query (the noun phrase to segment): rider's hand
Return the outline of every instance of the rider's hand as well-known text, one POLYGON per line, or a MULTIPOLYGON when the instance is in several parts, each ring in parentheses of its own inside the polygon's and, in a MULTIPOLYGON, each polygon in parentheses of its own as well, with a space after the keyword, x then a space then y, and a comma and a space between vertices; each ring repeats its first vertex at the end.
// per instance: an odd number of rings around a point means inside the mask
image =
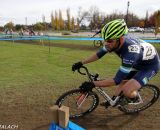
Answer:
POLYGON ((74 63, 72 66, 72 71, 74 71, 81 68, 83 64, 81 63, 83 62, 77 62, 78 63, 74 63))
POLYGON ((82 84, 79 88, 83 91, 85 92, 92 91, 92 90, 95 86, 96 85, 92 82, 86 82, 82 83, 82 84))

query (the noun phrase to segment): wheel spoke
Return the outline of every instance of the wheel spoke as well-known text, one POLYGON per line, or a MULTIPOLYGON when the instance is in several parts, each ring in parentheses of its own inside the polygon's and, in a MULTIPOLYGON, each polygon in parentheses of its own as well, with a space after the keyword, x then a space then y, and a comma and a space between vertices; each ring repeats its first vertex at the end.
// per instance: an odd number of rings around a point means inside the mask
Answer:
POLYGON ((70 109, 70 117, 79 117, 91 112, 98 106, 99 100, 98 96, 93 92, 85 93, 84 94, 78 89, 76 90, 72 90, 66 93, 59 98, 56 103, 57 104, 61 106, 62 105, 68 106, 70 109))
POLYGON ((142 87, 139 91, 139 92, 142 102, 138 101, 140 102, 131 103, 125 104, 127 105, 121 106, 119 108, 120 110, 126 113, 133 113, 141 111, 146 109, 156 102, 159 96, 159 90, 156 86, 152 85, 146 85, 142 87))

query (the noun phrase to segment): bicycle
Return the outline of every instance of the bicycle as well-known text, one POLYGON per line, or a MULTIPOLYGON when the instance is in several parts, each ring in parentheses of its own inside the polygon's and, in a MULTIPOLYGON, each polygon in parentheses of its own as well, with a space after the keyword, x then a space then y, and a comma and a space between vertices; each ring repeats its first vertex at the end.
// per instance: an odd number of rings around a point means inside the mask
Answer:
MULTIPOLYGON (((144 86, 137 92, 138 94, 138 102, 128 102, 128 98, 124 96, 122 92, 121 92, 119 96, 118 96, 113 100, 103 89, 99 87, 95 87, 94 89, 107 101, 111 107, 117 107, 118 109, 126 114, 132 114, 137 113, 146 109, 153 105, 158 99, 159 97, 160 92, 158 87, 154 85, 150 84, 148 84, 144 86)), ((69 107, 70 109, 70 118, 77 118, 82 117, 90 113, 97 108, 97 107, 99 103, 99 97, 96 93, 95 91, 83 92, 79 89, 73 89, 61 95, 58 99, 55 104, 59 106, 64 105, 69 107)), ((85 73, 81 71, 81 69, 78 70, 79 73, 83 75, 87 75, 90 82, 100 80, 98 77, 100 75, 96 74, 91 74, 86 67, 82 66, 82 67, 85 71, 85 73)))
MULTIPOLYGON (((94 48, 95 47, 99 47, 98 48, 102 46, 103 46, 103 41, 101 40, 94 40, 93 43, 94 48)), ((92 38, 99 34, 100 32, 101 34, 101 30, 97 31, 91 38, 92 38)))
POLYGON ((103 44, 102 40, 94 40, 93 43, 94 48, 95 47, 99 47, 98 48, 102 46, 103 46, 103 44))

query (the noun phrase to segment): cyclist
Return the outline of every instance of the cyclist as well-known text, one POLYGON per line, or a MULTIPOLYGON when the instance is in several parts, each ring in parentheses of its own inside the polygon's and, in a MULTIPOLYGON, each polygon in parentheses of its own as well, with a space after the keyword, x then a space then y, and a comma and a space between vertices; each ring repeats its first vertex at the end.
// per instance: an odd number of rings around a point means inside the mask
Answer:
MULTIPOLYGON (((128 29, 126 24, 124 20, 122 19, 116 19, 106 24, 101 30, 101 35, 104 40, 104 47, 102 48, 97 52, 93 55, 83 60, 73 64, 72 67, 72 71, 74 71, 78 69, 83 65, 97 60, 104 56, 106 53, 115 51, 114 52, 122 59, 122 64, 116 74, 114 78, 106 79, 99 81, 87 82, 81 83, 83 84, 79 87, 83 90, 87 90, 86 91, 92 90, 92 88, 96 86, 103 87, 107 87, 111 86, 118 85, 116 92, 114 97, 120 94, 122 91, 124 95, 130 99, 136 99, 137 101, 137 90, 138 90, 148 82, 151 78, 157 74, 160 68, 160 60, 157 52, 154 46, 139 39, 132 37, 127 34, 128 33, 128 29)), ((104 105, 104 103, 101 104, 104 105)))

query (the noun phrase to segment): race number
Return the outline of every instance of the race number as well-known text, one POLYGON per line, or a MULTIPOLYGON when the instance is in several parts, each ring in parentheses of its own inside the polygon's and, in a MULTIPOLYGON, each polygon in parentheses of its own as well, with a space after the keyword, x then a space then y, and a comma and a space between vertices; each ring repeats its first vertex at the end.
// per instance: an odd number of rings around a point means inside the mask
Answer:
POLYGON ((141 48, 142 46, 144 50, 143 53, 143 60, 149 60, 154 58, 156 54, 156 50, 155 50, 154 46, 148 43, 141 43, 141 48))
POLYGON ((138 53, 140 53, 140 47, 137 45, 132 45, 128 46, 128 48, 129 52, 138 53))

